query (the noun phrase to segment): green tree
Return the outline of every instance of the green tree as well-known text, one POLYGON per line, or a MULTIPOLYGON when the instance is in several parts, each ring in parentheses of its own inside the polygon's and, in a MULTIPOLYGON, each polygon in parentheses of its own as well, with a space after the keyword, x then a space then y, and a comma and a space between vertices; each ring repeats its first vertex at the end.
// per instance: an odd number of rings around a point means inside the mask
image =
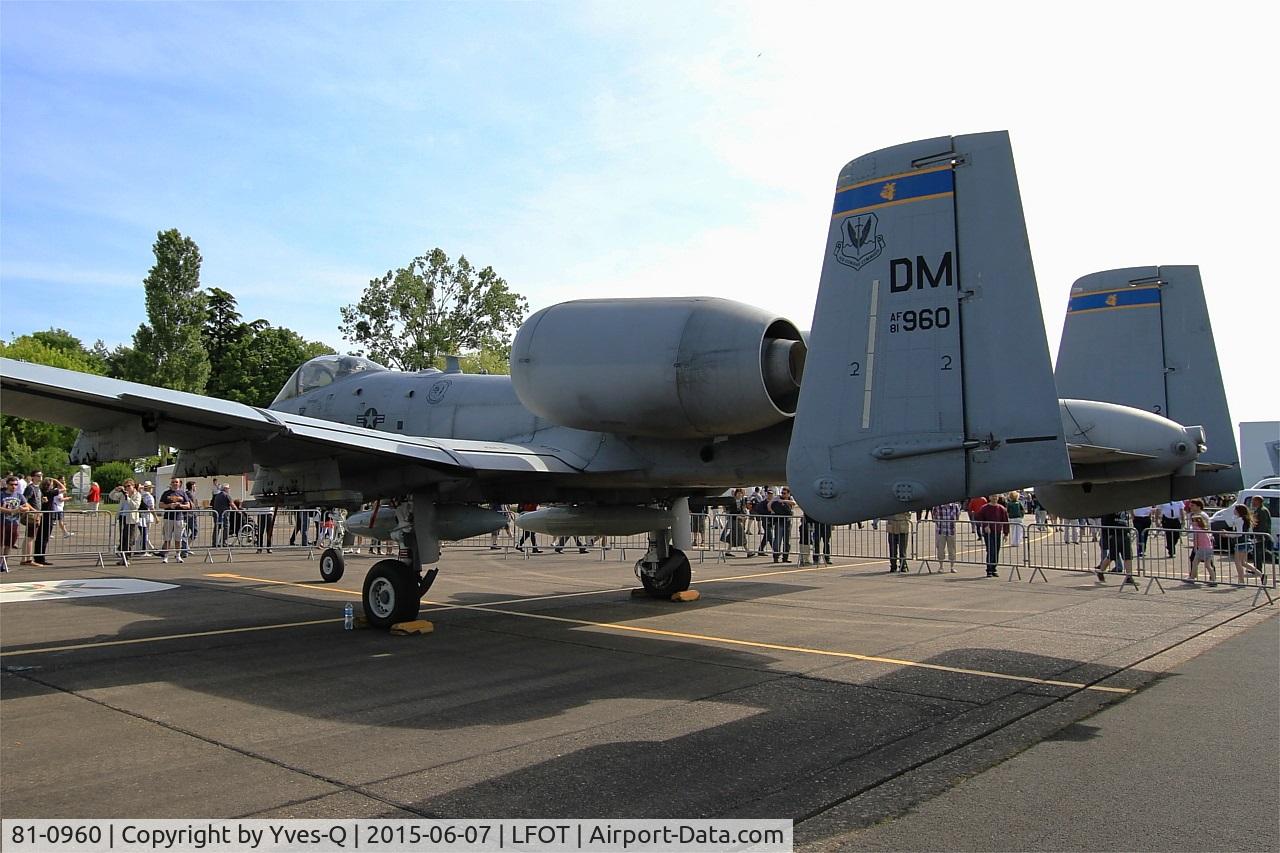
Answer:
POLYGON ((119 353, 118 366, 125 378, 152 385, 197 393, 204 392, 211 365, 201 335, 206 318, 206 296, 200 288, 201 255, 195 242, 172 229, 158 234, 153 247, 156 262, 143 282, 148 323, 141 324, 133 337, 133 346, 119 353))
POLYGON ((460 366, 466 373, 473 373, 499 375, 505 375, 510 373, 510 356, 511 348, 509 344, 498 349, 482 349, 476 352, 464 355, 460 359, 460 366))
POLYGON ((267 407, 300 364, 315 356, 336 352, 333 348, 319 342, 310 342, 290 329, 270 326, 263 321, 258 321, 254 324, 246 324, 246 333, 237 341, 228 354, 218 380, 224 398, 250 405, 267 407))
POLYGON ((223 399, 235 399, 232 393, 235 379, 231 371, 233 354, 252 329, 249 324, 244 324, 238 311, 235 297, 227 291, 215 287, 209 289, 207 296, 207 312, 202 328, 202 338, 210 363, 210 372, 204 393, 223 399))
POLYGON ((242 322, 234 295, 220 288, 210 288, 207 297, 207 312, 202 335, 210 359, 211 369, 205 392, 211 396, 264 407, 270 403, 293 372, 301 363, 315 356, 336 352, 327 344, 309 341, 290 329, 273 326, 262 318, 248 323, 242 322))
MULTIPOLYGON (((34 467, 41 467, 46 473, 57 472, 59 476, 65 476, 72 470, 68 461, 69 453, 77 434, 76 429, 5 415, 0 420, 0 471, 29 472, 34 467)), ((0 341, 0 355, 7 358, 87 373, 104 374, 107 366, 92 351, 86 350, 78 339, 60 328, 18 337, 7 343, 0 341)))
POLYGON ((104 500, 110 492, 126 479, 131 478, 136 478, 136 471, 130 463, 119 461, 114 461, 101 464, 92 470, 92 480, 99 483, 104 500))
POLYGON ((512 334, 527 312, 527 300, 509 289, 507 283, 488 266, 477 272, 463 255, 454 263, 438 247, 404 267, 371 280, 358 303, 342 307, 340 330, 344 338, 357 346, 357 353, 392 367, 410 371, 440 365, 443 355, 479 352, 499 353, 509 348, 512 334))

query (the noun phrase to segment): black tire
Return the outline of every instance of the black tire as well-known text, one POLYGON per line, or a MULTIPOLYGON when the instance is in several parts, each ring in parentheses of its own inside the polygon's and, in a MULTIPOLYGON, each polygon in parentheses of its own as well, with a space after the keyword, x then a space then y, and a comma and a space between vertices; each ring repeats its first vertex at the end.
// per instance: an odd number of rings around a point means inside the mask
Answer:
POLYGON ((371 627, 387 628, 397 623, 415 620, 419 616, 421 595, 417 576, 408 565, 398 560, 386 559, 375 563, 368 572, 363 585, 362 600, 364 614, 371 627))
POLYGON ((325 583, 334 583, 341 579, 345 570, 345 562, 341 549, 327 548, 321 554, 319 566, 321 578, 325 583))
POLYGON ((651 575, 640 570, 640 563, 637 564, 637 573, 646 591, 653 597, 667 599, 676 593, 686 591, 691 583, 691 568, 687 556, 680 550, 672 549, 669 556, 655 574, 651 575))

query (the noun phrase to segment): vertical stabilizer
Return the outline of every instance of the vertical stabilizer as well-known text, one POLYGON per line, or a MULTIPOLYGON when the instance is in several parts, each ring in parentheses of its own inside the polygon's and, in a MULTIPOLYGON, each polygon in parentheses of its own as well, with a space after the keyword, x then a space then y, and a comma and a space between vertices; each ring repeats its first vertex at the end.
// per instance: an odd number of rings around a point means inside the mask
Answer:
POLYGON ((837 523, 932 505, 940 501, 1020 487, 1032 482, 1071 477, 1011 151, 1006 132, 921 140, 879 151, 850 162, 840 173, 788 462, 788 480, 802 507, 817 519, 837 523))
MULTIPOLYGON (((1118 505, 1125 507, 1238 490, 1242 485, 1238 454, 1199 270, 1197 266, 1152 266, 1109 270, 1082 277, 1073 283, 1054 376, 1061 397, 1114 403, 1158 415, 1187 427, 1201 426, 1205 447, 1193 466, 1164 476, 1133 482, 1073 484, 1052 487, 1052 497, 1071 509, 1118 505)), ((1086 478, 1089 472, 1082 468, 1076 476, 1086 478)))

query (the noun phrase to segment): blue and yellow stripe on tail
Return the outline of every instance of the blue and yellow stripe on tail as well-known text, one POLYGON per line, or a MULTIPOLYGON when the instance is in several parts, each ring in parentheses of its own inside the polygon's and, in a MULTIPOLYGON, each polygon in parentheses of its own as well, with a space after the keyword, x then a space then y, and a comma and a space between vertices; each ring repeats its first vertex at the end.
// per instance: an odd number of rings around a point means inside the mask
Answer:
POLYGON ((1085 293, 1070 298, 1067 311, 1068 315, 1090 312, 1122 309, 1159 307, 1161 300, 1160 289, 1157 284, 1141 287, 1130 287, 1114 290, 1085 293))
POLYGON ((836 192, 832 217, 837 218, 895 205, 949 196, 954 193, 954 171, 949 165, 913 172, 888 176, 871 181, 839 187, 836 192))

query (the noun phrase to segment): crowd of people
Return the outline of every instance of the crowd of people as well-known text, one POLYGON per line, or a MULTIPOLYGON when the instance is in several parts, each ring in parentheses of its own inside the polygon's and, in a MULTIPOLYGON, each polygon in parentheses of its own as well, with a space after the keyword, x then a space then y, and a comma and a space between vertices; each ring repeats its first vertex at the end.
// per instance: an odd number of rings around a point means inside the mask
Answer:
MULTIPOLYGON (((129 556, 157 557, 166 564, 172 552, 175 562, 183 563, 199 533, 200 514, 192 511, 202 506, 195 493, 196 482, 171 479, 169 487, 157 496, 152 481, 128 478, 104 497, 116 506, 116 531, 114 536, 118 565, 125 565, 129 556)), ((66 484, 56 478, 47 478, 38 470, 25 477, 11 473, 6 476, 0 494, 0 551, 5 559, 0 565, 0 571, 9 571, 7 558, 20 548, 20 565, 53 566, 48 558, 49 540, 55 529, 60 530, 64 539, 77 535, 65 523, 66 484)), ((231 499, 228 484, 216 485, 207 506, 213 510, 212 546, 226 545, 231 537, 250 521, 250 513, 240 500, 231 499)), ((98 513, 104 496, 97 482, 90 485, 85 497, 90 513, 98 513)), ((272 524, 256 525, 259 551, 270 544, 272 524)))
MULTIPOLYGON (((1020 548, 1031 517, 1068 543, 1097 542, 1096 579, 1104 584, 1109 573, 1124 574, 1123 583, 1133 583, 1134 556, 1149 559, 1160 541, 1166 558, 1174 558, 1185 532, 1190 554, 1185 583, 1199 583, 1202 569, 1208 585, 1216 585, 1215 542, 1206 508, 1232 506, 1229 554, 1238 582, 1262 573, 1260 566, 1273 557, 1272 518, 1261 496, 1239 505, 1231 495, 1165 503, 1087 519, 1058 519, 1050 516, 1031 490, 975 497, 965 502, 947 502, 914 513, 915 522, 930 521, 936 561, 955 573, 958 528, 964 516, 983 549, 987 577, 998 577, 1002 547, 1020 548)), ((786 485, 731 489, 718 498, 691 499, 693 547, 707 547, 716 536, 726 558, 771 556, 774 563, 831 564, 832 527, 801 511, 786 485)), ((196 482, 174 478, 157 497, 152 482, 127 479, 106 496, 116 506, 118 559, 122 565, 130 554, 185 561, 199 532, 201 502, 195 492, 196 482)), ((67 491, 65 483, 38 470, 25 477, 9 473, 0 492, 0 543, 6 558, 21 546, 22 565, 48 566, 48 540, 56 527, 66 539, 76 534, 67 528, 63 515, 67 491)), ((215 483, 210 501, 213 548, 256 538, 257 550, 271 552, 274 518, 257 518, 230 494, 230 485, 215 483)), ((905 511, 868 522, 874 531, 884 526, 890 573, 907 573, 913 512, 905 511)), ((295 510, 289 544, 319 542, 326 533, 336 541, 341 511, 295 510)), ((582 554, 592 547, 609 548, 608 537, 560 537, 551 543, 558 554, 572 543, 582 554)), ((523 529, 514 547, 540 554, 536 533, 523 529)), ((95 482, 87 494, 90 510, 97 512, 103 495, 95 482)), ((537 503, 491 507, 517 514, 538 509, 537 503)), ((499 531, 492 532, 490 548, 498 548, 499 531)), ((382 553, 384 543, 374 542, 370 553, 382 553)), ((506 532, 515 538, 509 521, 506 532)))
POLYGON ((76 534, 65 525, 64 510, 67 491, 65 483, 57 478, 44 476, 42 471, 34 470, 26 477, 10 472, 4 477, 4 487, 0 492, 0 551, 5 559, 0 564, 0 570, 8 571, 7 559, 22 541, 20 565, 51 566, 51 562, 47 560, 48 543, 55 527, 60 529, 64 538, 70 538, 76 534))
POLYGON ((1190 537, 1188 573, 1180 580, 1188 585, 1200 583, 1199 570, 1205 569, 1207 586, 1216 586, 1218 578, 1215 563, 1215 535, 1207 508, 1231 506, 1225 545, 1238 583, 1245 584, 1247 577, 1264 575, 1262 565, 1274 559, 1275 542, 1272 533, 1272 518, 1263 498, 1257 495, 1239 504, 1230 496, 1215 496, 1177 501, 1104 515, 1097 519, 1076 519, 1062 529, 1069 542, 1083 541, 1083 530, 1094 530, 1091 536, 1099 541, 1100 559, 1095 571, 1098 581, 1105 583, 1107 573, 1125 574, 1124 583, 1136 584, 1133 574, 1134 544, 1137 559, 1158 557, 1159 542, 1163 543, 1164 559, 1175 559, 1184 532, 1190 537))

